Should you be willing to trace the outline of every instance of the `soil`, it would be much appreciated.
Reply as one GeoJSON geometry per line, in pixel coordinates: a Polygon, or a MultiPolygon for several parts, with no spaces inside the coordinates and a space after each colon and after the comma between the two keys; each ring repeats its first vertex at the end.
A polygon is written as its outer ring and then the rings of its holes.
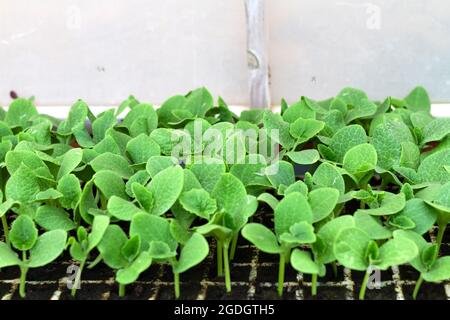
{"type": "MultiPolygon", "coordinates": [[[[238,299],[279,299],[277,292],[278,256],[260,252],[240,236],[235,257],[231,263],[232,293],[226,293],[223,276],[218,278],[215,253],[215,242],[211,240],[211,252],[204,262],[180,275],[181,286],[181,295],[183,299],[217,299],[221,300],[238,299]]],[[[173,277],[170,265],[164,264],[153,265],[140,276],[137,282],[126,287],[126,295],[123,299],[118,296],[118,286],[114,279],[114,271],[101,263],[92,269],[84,268],[81,289],[77,291],[76,299],[82,300],[111,299],[109,300],[122,299],[132,300],[153,299],[165,300],[174,298],[173,277]]],[[[326,275],[318,279],[317,296],[311,296],[311,275],[300,274],[286,264],[284,290],[282,300],[300,299],[329,300],[358,299],[358,294],[364,273],[353,271],[349,274],[344,274],[344,267],[337,265],[337,276],[334,275],[331,265],[327,265],[326,275]]],[[[72,299],[70,291],[62,280],[68,276],[67,269],[73,262],[66,252],[59,260],[43,268],[29,270],[27,277],[27,299],[72,299]]],[[[410,299],[419,274],[410,266],[400,266],[398,275],[394,276],[391,269],[381,272],[382,285],[380,289],[366,290],[366,300],[383,299],[394,300],[398,298],[399,285],[405,299],[410,299]]],[[[18,288],[19,269],[15,267],[3,268],[0,273],[0,298],[19,299],[18,288]]],[[[448,299],[443,285],[450,284],[449,280],[445,283],[423,283],[418,299],[448,299]]],[[[263,223],[270,226],[274,215],[264,207],[259,214],[254,217],[254,221],[263,223]]],[[[450,255],[450,230],[445,236],[441,254],[450,255]]]]}

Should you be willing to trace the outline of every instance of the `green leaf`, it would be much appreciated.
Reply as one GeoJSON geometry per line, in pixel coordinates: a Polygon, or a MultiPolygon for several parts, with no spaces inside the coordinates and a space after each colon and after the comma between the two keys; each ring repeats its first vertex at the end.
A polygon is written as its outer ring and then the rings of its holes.
{"type": "Polygon", "coordinates": [[[307,149],[309,150],[295,151],[291,151],[286,153],[287,156],[294,162],[298,164],[302,164],[303,165],[316,163],[320,158],[320,156],[317,150],[313,149],[307,149]]]}
{"type": "Polygon", "coordinates": [[[409,229],[413,229],[415,228],[415,224],[413,220],[408,217],[404,216],[396,215],[394,215],[390,217],[388,221],[389,225],[395,228],[407,230],[409,229]]]}
{"type": "Polygon", "coordinates": [[[283,194],[286,195],[293,192],[299,192],[306,196],[308,195],[308,187],[305,182],[299,180],[289,186],[285,189],[283,194]]]}
{"type": "Polygon", "coordinates": [[[154,204],[154,200],[153,195],[147,188],[142,185],[138,183],[133,183],[132,188],[133,193],[140,206],[147,212],[151,212],[154,204]]]}
{"type": "Polygon", "coordinates": [[[147,118],[148,128],[149,132],[156,128],[158,123],[158,117],[156,112],[153,108],[151,104],[141,103],[134,106],[127,114],[123,120],[121,124],[122,125],[128,128],[130,128],[135,121],[140,118],[147,118]]]}
{"type": "Polygon", "coordinates": [[[26,150],[14,150],[7,152],[5,159],[6,165],[8,172],[12,175],[19,169],[21,165],[24,165],[34,172],[35,175],[40,176],[51,179],[53,179],[53,176],[43,161],[39,157],[36,153],[26,150]]]}
{"type": "Polygon", "coordinates": [[[286,196],[280,201],[275,210],[274,214],[275,232],[278,237],[285,232],[289,232],[289,228],[295,223],[305,221],[311,224],[313,221],[313,214],[307,200],[305,196],[300,193],[294,192],[286,196]]]}
{"type": "Polygon", "coordinates": [[[202,235],[197,233],[193,233],[191,237],[182,248],[178,262],[174,265],[173,272],[176,273],[182,273],[198,264],[204,260],[207,256],[209,252],[209,246],[207,241],[202,235]]]}
{"type": "Polygon", "coordinates": [[[435,210],[425,203],[422,199],[415,198],[407,201],[405,206],[403,210],[397,216],[405,216],[411,219],[415,223],[415,227],[411,230],[419,234],[423,234],[432,228],[437,218],[437,214],[435,210]]]}
{"type": "Polygon", "coordinates": [[[345,122],[348,123],[352,122],[354,120],[361,118],[369,117],[375,114],[377,110],[377,105],[371,101],[367,99],[361,99],[358,103],[352,106],[352,108],[349,108],[345,117],[345,122]]]}
{"type": "Polygon", "coordinates": [[[57,133],[63,135],[70,135],[74,131],[75,127],[84,127],[84,123],[88,115],[88,107],[85,102],[81,100],[77,100],[71,107],[68,116],[65,121],[62,122],[58,128],[57,133]]]}
{"type": "Polygon", "coordinates": [[[264,252],[272,254],[281,253],[282,250],[278,243],[277,239],[274,233],[264,225],[256,223],[249,223],[243,227],[241,232],[243,237],[249,241],[253,244],[259,249],[264,252]]]}
{"type": "Polygon", "coordinates": [[[313,222],[315,223],[322,220],[328,216],[332,213],[338,201],[339,195],[339,191],[334,188],[325,187],[321,188],[315,189],[308,194],[308,201],[313,213],[313,222]]]}
{"type": "Polygon", "coordinates": [[[111,109],[104,112],[95,119],[92,123],[92,127],[93,137],[95,142],[98,142],[104,139],[107,130],[117,124],[117,120],[115,114],[115,109],[111,109]]]}
{"type": "Polygon", "coordinates": [[[431,106],[431,102],[427,92],[426,91],[423,87],[419,86],[415,88],[404,98],[404,100],[408,109],[414,112],[423,111],[430,112],[431,106]]]}
{"type": "Polygon", "coordinates": [[[178,164],[178,160],[174,157],[168,156],[153,156],[147,160],[146,169],[150,176],[151,177],[153,177],[161,171],[170,167],[172,167],[178,164]]]}
{"type": "Polygon", "coordinates": [[[347,151],[343,159],[343,168],[359,180],[368,172],[375,169],[377,162],[377,154],[375,149],[372,145],[368,144],[361,144],[351,148],[351,149],[347,151]]]}
{"type": "Polygon", "coordinates": [[[98,215],[94,217],[92,225],[92,229],[88,237],[88,243],[87,252],[89,252],[96,247],[101,240],[109,224],[110,220],[108,216],[102,216],[98,215]]]}
{"type": "Polygon", "coordinates": [[[114,217],[122,221],[131,221],[134,215],[139,213],[143,213],[143,211],[137,207],[132,203],[128,201],[116,196],[112,196],[109,200],[107,206],[108,212],[114,217]]]}
{"type": "Polygon", "coordinates": [[[413,143],[415,142],[411,132],[406,124],[400,119],[389,119],[377,126],[374,130],[372,138],[372,143],[377,151],[378,159],[378,166],[389,171],[394,165],[399,165],[402,152],[402,143],[410,142],[413,143]]]}
{"type": "Polygon", "coordinates": [[[217,203],[217,209],[225,211],[225,225],[230,228],[236,231],[238,228],[242,227],[245,222],[246,218],[242,209],[247,203],[247,195],[245,187],[239,179],[229,173],[224,173],[222,175],[211,193],[211,197],[215,199],[217,203]]]}
{"type": "Polygon", "coordinates": [[[82,190],[81,191],[80,182],[76,176],[72,174],[63,176],[58,182],[57,190],[63,194],[63,197],[59,199],[60,205],[67,209],[75,209],[80,199],[82,190]]]}
{"type": "Polygon", "coordinates": [[[353,107],[359,105],[362,100],[367,100],[368,98],[365,92],[356,88],[346,87],[341,90],[337,96],[337,98],[341,100],[347,105],[353,107]]]}
{"type": "Polygon", "coordinates": [[[48,205],[45,205],[38,208],[36,212],[35,220],[37,224],[47,230],[53,230],[60,229],[65,231],[69,231],[75,229],[76,225],[70,218],[68,213],[64,210],[60,208],[48,205]]]}
{"type": "Polygon", "coordinates": [[[279,238],[281,243],[284,243],[290,245],[298,245],[302,244],[313,243],[317,240],[314,231],[314,227],[310,223],[303,221],[294,224],[289,228],[289,232],[284,232],[286,233],[281,234],[279,238]]]}
{"type": "Polygon", "coordinates": [[[278,161],[265,168],[265,173],[270,182],[274,188],[278,188],[281,185],[289,186],[295,182],[295,174],[293,165],[291,163],[284,161],[278,161]]]}
{"type": "Polygon", "coordinates": [[[175,166],[163,170],[153,177],[148,186],[149,191],[153,194],[154,204],[151,213],[157,215],[161,215],[171,208],[180,195],[183,188],[184,179],[184,175],[183,170],[180,166],[175,166]]]}
{"type": "Polygon", "coordinates": [[[410,230],[398,230],[394,231],[394,238],[400,238],[402,237],[411,240],[415,244],[418,249],[419,254],[409,262],[415,269],[422,273],[428,270],[428,268],[423,262],[421,258],[421,253],[423,253],[427,248],[431,246],[430,244],[426,242],[424,238],[420,235],[410,230]]]}
{"type": "Polygon", "coordinates": [[[446,280],[450,278],[450,256],[446,256],[438,259],[436,261],[428,272],[424,273],[423,276],[424,280],[431,282],[436,282],[446,280]]]}
{"type": "Polygon", "coordinates": [[[438,118],[434,119],[425,126],[423,130],[423,139],[420,144],[424,144],[428,142],[435,141],[439,141],[446,137],[450,132],[450,118],[438,118]]]}
{"type": "Polygon", "coordinates": [[[146,185],[150,179],[150,177],[149,173],[145,170],[139,170],[132,176],[129,179],[126,183],[125,188],[126,193],[131,197],[135,197],[134,192],[133,194],[132,188],[133,184],[135,184],[146,185]]]}
{"type": "Polygon", "coordinates": [[[376,216],[385,215],[389,215],[394,214],[400,212],[404,208],[406,203],[405,199],[405,195],[402,193],[397,194],[393,194],[388,192],[384,192],[384,196],[382,198],[381,203],[379,203],[378,207],[374,208],[366,209],[358,209],[357,212],[363,212],[367,213],[371,215],[378,215],[376,216]]]}
{"type": "Polygon", "coordinates": [[[160,155],[160,148],[158,144],[154,140],[148,136],[144,134],[140,134],[140,135],[132,139],[127,143],[126,150],[130,156],[131,160],[136,164],[141,163],[146,163],[152,156],[156,156],[160,155]]]}
{"type": "Polygon", "coordinates": [[[287,108],[282,114],[283,120],[289,123],[293,123],[294,122],[299,118],[310,119],[314,119],[316,114],[314,110],[313,110],[307,105],[305,100],[304,99],[300,99],[300,100],[296,102],[287,108]]]}
{"type": "Polygon", "coordinates": [[[65,175],[70,173],[78,166],[82,159],[83,153],[82,149],[78,148],[75,148],[70,150],[64,154],[63,159],[62,157],[61,165],[58,172],[57,177],[58,180],[62,178],[65,175]]]}
{"type": "Polygon", "coordinates": [[[361,271],[365,271],[369,265],[366,259],[366,251],[369,244],[371,240],[368,234],[363,231],[357,228],[347,228],[340,231],[335,240],[334,249],[334,254],[337,260],[344,266],[351,269],[361,271]]]}
{"type": "Polygon", "coordinates": [[[130,236],[140,235],[142,243],[142,250],[148,250],[150,242],[155,241],[160,241],[166,243],[169,247],[172,252],[177,248],[177,244],[170,232],[170,225],[169,221],[161,217],[144,213],[139,213],[134,215],[131,221],[130,230],[130,236]]]}
{"type": "Polygon", "coordinates": [[[63,194],[60,192],[52,188],[50,188],[48,189],[40,192],[36,195],[35,200],[38,201],[54,200],[63,197],[63,194]]]}
{"type": "Polygon", "coordinates": [[[296,140],[296,143],[299,144],[303,143],[309,140],[315,136],[324,128],[325,124],[324,122],[313,119],[308,119],[298,118],[295,122],[290,125],[289,132],[296,140]]]}
{"type": "Polygon", "coordinates": [[[31,121],[34,116],[38,115],[37,110],[32,100],[19,98],[13,101],[10,105],[7,112],[5,117],[5,121],[9,126],[14,127],[26,127],[28,122],[31,121]]]}
{"type": "Polygon", "coordinates": [[[125,242],[125,243],[121,248],[121,254],[129,261],[133,261],[137,256],[140,252],[141,244],[140,236],[139,235],[135,235],[135,236],[125,242]]]}
{"type": "Polygon", "coordinates": [[[125,199],[129,199],[125,191],[125,183],[122,179],[122,177],[115,172],[110,170],[102,170],[97,172],[96,172],[93,178],[94,183],[106,198],[109,198],[113,196],[117,196],[125,199]]]}
{"type": "Polygon", "coordinates": [[[201,185],[207,192],[211,193],[214,187],[219,180],[222,174],[226,172],[226,167],[223,161],[221,160],[210,158],[204,158],[201,162],[193,163],[189,168],[194,174],[197,178],[201,185]]]}
{"type": "Polygon", "coordinates": [[[4,202],[0,204],[0,217],[1,217],[7,213],[14,205],[18,204],[19,203],[13,200],[9,199],[4,202]]]}
{"type": "Polygon", "coordinates": [[[436,182],[445,183],[450,180],[450,173],[444,167],[450,165],[450,149],[444,149],[426,157],[420,164],[417,172],[422,183],[423,182],[436,182]]]}
{"type": "Polygon", "coordinates": [[[33,247],[30,251],[30,257],[27,265],[31,268],[35,268],[44,266],[53,261],[59,256],[61,255],[65,248],[67,237],[67,233],[63,230],[53,230],[45,233],[38,237],[37,241],[33,247]]]}
{"type": "Polygon", "coordinates": [[[133,171],[128,162],[124,157],[108,152],[100,155],[90,162],[90,164],[95,172],[98,172],[102,170],[109,170],[114,172],[120,176],[124,178],[128,178],[133,175],[133,171]]]}
{"type": "Polygon", "coordinates": [[[7,180],[5,188],[5,193],[7,199],[15,200],[24,203],[28,203],[33,201],[40,190],[40,187],[37,179],[32,170],[27,167],[22,163],[18,170],[7,180]]]}
{"type": "Polygon", "coordinates": [[[345,183],[343,178],[341,174],[337,168],[331,164],[325,162],[321,164],[315,171],[313,175],[313,183],[320,187],[330,187],[334,188],[338,190],[341,196],[345,194],[345,183]]]}
{"type": "Polygon", "coordinates": [[[420,161],[420,151],[418,147],[415,143],[408,141],[401,143],[401,147],[402,149],[399,162],[401,166],[411,168],[415,170],[416,170],[419,165],[420,161]]]}
{"type": "Polygon", "coordinates": [[[187,99],[183,107],[190,112],[193,116],[203,117],[209,109],[213,108],[213,98],[209,92],[205,87],[201,87],[192,91],[187,95],[187,99]]]}
{"type": "Polygon", "coordinates": [[[294,249],[294,250],[291,255],[290,261],[293,268],[298,271],[303,273],[310,274],[318,274],[321,272],[318,264],[311,258],[311,254],[308,252],[297,249],[294,249]]]}
{"type": "Polygon", "coordinates": [[[355,226],[359,229],[366,232],[372,240],[381,240],[390,238],[392,236],[392,232],[388,229],[383,226],[381,222],[379,217],[370,215],[366,212],[358,211],[354,215],[355,226]]]}
{"type": "Polygon", "coordinates": [[[11,229],[9,236],[12,244],[16,249],[23,251],[30,250],[34,246],[38,236],[38,231],[33,221],[29,216],[25,215],[19,215],[16,219],[12,224],[11,229]]]}
{"type": "Polygon", "coordinates": [[[106,230],[101,241],[97,247],[101,255],[104,262],[111,268],[118,269],[122,268],[126,266],[128,262],[126,258],[122,254],[121,250],[118,250],[118,248],[122,248],[128,240],[126,235],[121,228],[117,225],[109,225],[106,230]]]}
{"type": "Polygon", "coordinates": [[[291,135],[289,131],[289,123],[283,120],[283,119],[280,115],[272,113],[271,111],[266,111],[263,116],[263,121],[264,127],[270,135],[273,132],[278,132],[278,139],[274,139],[284,147],[284,148],[288,149],[293,147],[295,143],[295,139],[291,135]],[[276,129],[278,131],[272,131],[276,129]]]}
{"type": "Polygon", "coordinates": [[[181,195],[179,200],[184,209],[202,218],[209,220],[210,215],[212,215],[217,209],[216,200],[211,198],[208,192],[203,189],[191,189],[190,191],[184,192],[181,195]]]}
{"type": "Polygon", "coordinates": [[[278,201],[274,196],[268,193],[261,193],[257,198],[257,200],[265,203],[269,205],[270,206],[272,210],[275,210],[279,202],[278,201]]]}
{"type": "MultiPolygon", "coordinates": [[[[106,136],[106,137],[94,146],[92,150],[99,154],[96,155],[104,153],[109,152],[114,154],[121,155],[121,150],[119,146],[111,136],[106,136]]],[[[84,156],[86,156],[86,150],[84,150],[84,156]]],[[[93,159],[88,159],[90,160],[94,159],[92,158],[93,159]]],[[[88,162],[90,161],[85,161],[88,162]]]]}
{"type": "Polygon", "coordinates": [[[21,260],[18,258],[16,253],[12,250],[11,250],[10,246],[3,242],[0,242],[0,268],[2,268],[10,266],[19,265],[21,264],[21,260]]]}
{"type": "Polygon", "coordinates": [[[149,268],[152,262],[152,257],[146,252],[141,252],[140,254],[131,264],[124,268],[117,271],[116,278],[117,282],[124,285],[132,283],[137,280],[137,279],[141,273],[149,268]]]}
{"type": "Polygon", "coordinates": [[[342,162],[345,153],[353,147],[367,142],[367,138],[366,133],[363,127],[359,125],[349,125],[337,131],[333,136],[331,142],[329,146],[336,156],[338,162],[342,162]]]}
{"type": "Polygon", "coordinates": [[[379,251],[380,255],[379,254],[380,261],[376,266],[382,270],[385,270],[390,267],[396,265],[400,265],[409,262],[417,256],[419,251],[417,247],[414,242],[410,240],[403,237],[397,237],[396,238],[394,234],[394,239],[389,240],[380,247],[379,251]]]}
{"type": "Polygon", "coordinates": [[[147,251],[153,259],[161,261],[167,260],[171,259],[170,260],[176,256],[176,252],[170,248],[168,244],[162,241],[156,240],[154,240],[150,242],[148,251],[147,251]]]}

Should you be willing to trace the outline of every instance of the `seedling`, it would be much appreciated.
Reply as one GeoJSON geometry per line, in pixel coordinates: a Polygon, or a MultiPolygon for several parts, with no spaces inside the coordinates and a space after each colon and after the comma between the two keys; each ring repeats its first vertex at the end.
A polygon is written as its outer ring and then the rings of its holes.
{"type": "Polygon", "coordinates": [[[76,275],[75,280],[72,286],[71,292],[72,296],[75,296],[81,280],[81,276],[83,269],[91,251],[99,244],[109,224],[110,219],[106,216],[95,216],[93,220],[92,229],[88,235],[87,229],[82,226],[78,227],[77,232],[77,237],[70,237],[68,243],[70,246],[70,253],[73,259],[81,263],[76,275]]]}
{"type": "Polygon", "coordinates": [[[245,226],[242,231],[243,236],[261,250],[267,253],[274,254],[279,254],[278,294],[281,296],[283,291],[285,263],[289,262],[291,249],[303,244],[313,244],[316,240],[316,236],[312,224],[324,219],[333,211],[338,199],[339,193],[336,189],[330,188],[320,188],[310,192],[308,197],[299,192],[292,192],[285,196],[277,205],[274,211],[275,234],[268,228],[260,224],[250,223],[245,226]]]}
{"type": "Polygon", "coordinates": [[[46,232],[38,236],[38,231],[32,219],[26,215],[21,215],[13,222],[10,233],[10,241],[13,248],[21,252],[21,260],[16,253],[5,242],[0,242],[0,268],[17,265],[20,269],[20,277],[19,294],[23,299],[26,295],[25,288],[27,272],[31,268],[38,268],[46,265],[53,261],[63,252],[66,243],[67,235],[64,230],[54,230],[46,232]]]}
{"type": "Polygon", "coordinates": [[[389,267],[409,262],[418,255],[419,251],[415,243],[410,240],[395,234],[393,239],[389,240],[380,246],[365,232],[357,228],[354,227],[341,230],[335,240],[334,247],[334,254],[337,260],[344,266],[354,270],[365,271],[365,275],[361,287],[359,294],[359,299],[364,300],[366,288],[372,268],[377,268],[381,270],[385,270],[389,267]]]}

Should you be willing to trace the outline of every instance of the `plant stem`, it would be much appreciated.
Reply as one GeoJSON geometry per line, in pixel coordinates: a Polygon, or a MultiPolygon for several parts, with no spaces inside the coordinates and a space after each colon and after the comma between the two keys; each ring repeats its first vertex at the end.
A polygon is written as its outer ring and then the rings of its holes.
{"type": "Polygon", "coordinates": [[[337,276],[337,266],[335,261],[334,260],[331,264],[331,265],[335,279],[337,276]]]}
{"type": "Polygon", "coordinates": [[[21,298],[25,298],[26,294],[25,289],[26,280],[26,276],[28,271],[28,268],[26,267],[20,267],[21,274],[20,279],[19,293],[21,298]]]}
{"type": "Polygon", "coordinates": [[[7,221],[6,214],[5,214],[1,217],[2,223],[4,234],[5,239],[8,246],[10,246],[9,233],[9,227],[7,221]]]}
{"type": "Polygon", "coordinates": [[[217,246],[216,250],[217,256],[217,273],[218,277],[224,276],[223,275],[223,260],[222,256],[223,252],[223,244],[221,240],[217,240],[217,246]]]}
{"type": "Polygon", "coordinates": [[[446,228],[447,223],[438,223],[438,232],[436,240],[436,242],[438,245],[438,252],[440,249],[441,245],[446,228]]]}
{"type": "Polygon", "coordinates": [[[102,261],[102,257],[100,253],[93,262],[89,263],[88,267],[86,268],[90,269],[94,268],[96,265],[102,261]]]}
{"type": "Polygon", "coordinates": [[[365,204],[361,199],[360,204],[360,209],[365,209],[365,204]]]}
{"type": "Polygon", "coordinates": [[[119,284],[119,297],[124,297],[125,295],[125,288],[126,288],[125,284],[119,284]]]}
{"type": "Polygon", "coordinates": [[[229,243],[227,242],[226,241],[223,245],[223,254],[225,273],[225,278],[226,290],[227,292],[231,292],[231,286],[230,271],[228,253],[229,247],[229,243]]]}
{"type": "Polygon", "coordinates": [[[423,282],[423,280],[422,273],[421,273],[416,283],[413,293],[413,299],[415,300],[417,296],[421,286],[423,282]]]}
{"type": "Polygon", "coordinates": [[[180,296],[180,288],[179,277],[179,273],[174,273],[174,280],[175,292],[175,296],[177,300],[180,296]]]}
{"type": "Polygon", "coordinates": [[[285,253],[281,253],[280,255],[279,262],[278,285],[278,289],[277,287],[278,295],[281,297],[283,293],[284,278],[285,268],[285,253]]]}
{"type": "Polygon", "coordinates": [[[312,274],[312,280],[311,293],[314,297],[317,293],[317,274],[312,274]]]}
{"type": "Polygon", "coordinates": [[[366,289],[370,273],[370,269],[369,267],[366,271],[365,275],[363,279],[363,280],[359,294],[359,300],[364,300],[365,294],[366,289]]]}
{"type": "Polygon", "coordinates": [[[231,262],[234,258],[237,245],[238,237],[239,237],[239,233],[236,233],[233,237],[231,245],[230,254],[230,260],[231,262]]]}
{"type": "Polygon", "coordinates": [[[85,263],[86,260],[82,260],[84,261],[81,261],[80,266],[77,272],[74,283],[72,285],[71,293],[72,297],[75,297],[76,293],[77,290],[80,285],[81,278],[81,274],[84,267],[85,263]]]}
{"type": "MultiPolygon", "coordinates": [[[[26,294],[25,290],[26,280],[26,276],[28,271],[28,267],[22,266],[20,266],[20,273],[21,271],[20,279],[19,294],[21,298],[25,298],[26,294]]],[[[26,251],[22,251],[22,260],[24,263],[25,264],[27,259],[26,258],[26,251]]]]}

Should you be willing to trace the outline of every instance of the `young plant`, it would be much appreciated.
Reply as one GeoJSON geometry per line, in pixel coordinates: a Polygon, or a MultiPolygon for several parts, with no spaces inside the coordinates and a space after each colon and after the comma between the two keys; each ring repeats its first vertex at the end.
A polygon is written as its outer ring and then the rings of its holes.
{"type": "Polygon", "coordinates": [[[316,238],[312,224],[313,222],[313,214],[310,206],[305,196],[298,192],[293,192],[284,197],[277,206],[274,213],[275,233],[262,224],[252,223],[247,224],[242,230],[242,236],[255,245],[257,248],[266,253],[279,255],[279,263],[278,284],[277,291],[281,297],[283,290],[285,265],[289,260],[291,249],[302,244],[310,244],[315,242],[316,238]]]}
{"type": "Polygon", "coordinates": [[[32,219],[26,215],[21,215],[13,222],[10,233],[10,241],[13,248],[21,252],[21,258],[18,257],[17,253],[4,242],[0,242],[0,268],[17,265],[20,269],[20,277],[19,294],[23,299],[26,295],[25,288],[27,272],[31,268],[38,268],[47,265],[58,257],[63,252],[66,243],[67,235],[64,230],[54,230],[46,232],[39,236],[38,231],[32,219]]]}
{"type": "Polygon", "coordinates": [[[416,258],[410,261],[410,263],[420,274],[413,292],[413,297],[415,300],[417,296],[423,281],[436,282],[442,281],[450,278],[450,256],[439,257],[439,247],[437,243],[431,244],[425,241],[422,236],[412,231],[398,230],[394,232],[394,236],[406,238],[414,242],[418,248],[419,252],[416,258]]]}
{"type": "Polygon", "coordinates": [[[70,246],[70,253],[73,259],[80,263],[71,291],[71,295],[75,296],[81,280],[81,275],[86,262],[89,257],[90,252],[99,244],[109,224],[110,220],[108,216],[101,216],[99,215],[94,217],[91,231],[89,234],[85,227],[81,226],[77,228],[77,237],[70,237],[68,243],[70,246]]]}
{"type": "Polygon", "coordinates": [[[394,265],[399,265],[409,262],[415,258],[419,252],[416,244],[412,241],[403,237],[398,236],[398,234],[394,234],[394,237],[380,246],[365,232],[357,228],[353,227],[341,230],[335,239],[334,248],[334,254],[337,260],[344,266],[351,269],[359,271],[365,271],[365,275],[361,287],[359,294],[359,299],[363,300],[365,295],[366,287],[373,268],[384,270],[394,265]]]}
{"type": "Polygon", "coordinates": [[[223,173],[211,192],[211,197],[216,200],[217,210],[210,218],[207,224],[194,228],[195,231],[206,236],[213,236],[217,242],[217,254],[218,272],[220,276],[222,265],[224,268],[226,289],[229,293],[231,290],[231,282],[229,260],[230,245],[233,239],[239,232],[256,209],[256,198],[249,198],[245,188],[241,181],[230,173],[223,173]]]}
{"type": "Polygon", "coordinates": [[[125,295],[126,285],[130,284],[137,280],[137,279],[141,273],[149,268],[152,262],[152,258],[148,252],[142,250],[142,244],[140,235],[136,235],[129,239],[123,230],[117,225],[109,225],[106,230],[102,239],[97,247],[100,253],[100,256],[104,263],[111,268],[116,270],[116,280],[119,284],[119,296],[124,297],[125,295]]]}
{"type": "Polygon", "coordinates": [[[344,215],[331,220],[322,225],[316,235],[316,241],[311,246],[312,256],[309,252],[296,248],[292,252],[290,260],[292,267],[296,270],[303,273],[311,274],[312,280],[311,292],[313,296],[317,294],[317,280],[318,276],[322,277],[325,275],[326,271],[325,265],[332,262],[334,267],[336,259],[334,255],[333,246],[336,238],[340,231],[346,228],[353,227],[355,226],[355,221],[351,215],[344,215]]]}
{"type": "Polygon", "coordinates": [[[209,251],[209,247],[207,242],[201,234],[193,233],[183,245],[181,249],[179,259],[177,259],[177,250],[178,244],[171,229],[169,220],[157,216],[144,213],[139,213],[133,216],[130,227],[130,237],[139,236],[142,242],[141,251],[145,251],[152,260],[156,262],[168,262],[172,267],[174,278],[175,295],[177,299],[180,295],[180,284],[179,275],[198,264],[205,259],[209,251]]]}

